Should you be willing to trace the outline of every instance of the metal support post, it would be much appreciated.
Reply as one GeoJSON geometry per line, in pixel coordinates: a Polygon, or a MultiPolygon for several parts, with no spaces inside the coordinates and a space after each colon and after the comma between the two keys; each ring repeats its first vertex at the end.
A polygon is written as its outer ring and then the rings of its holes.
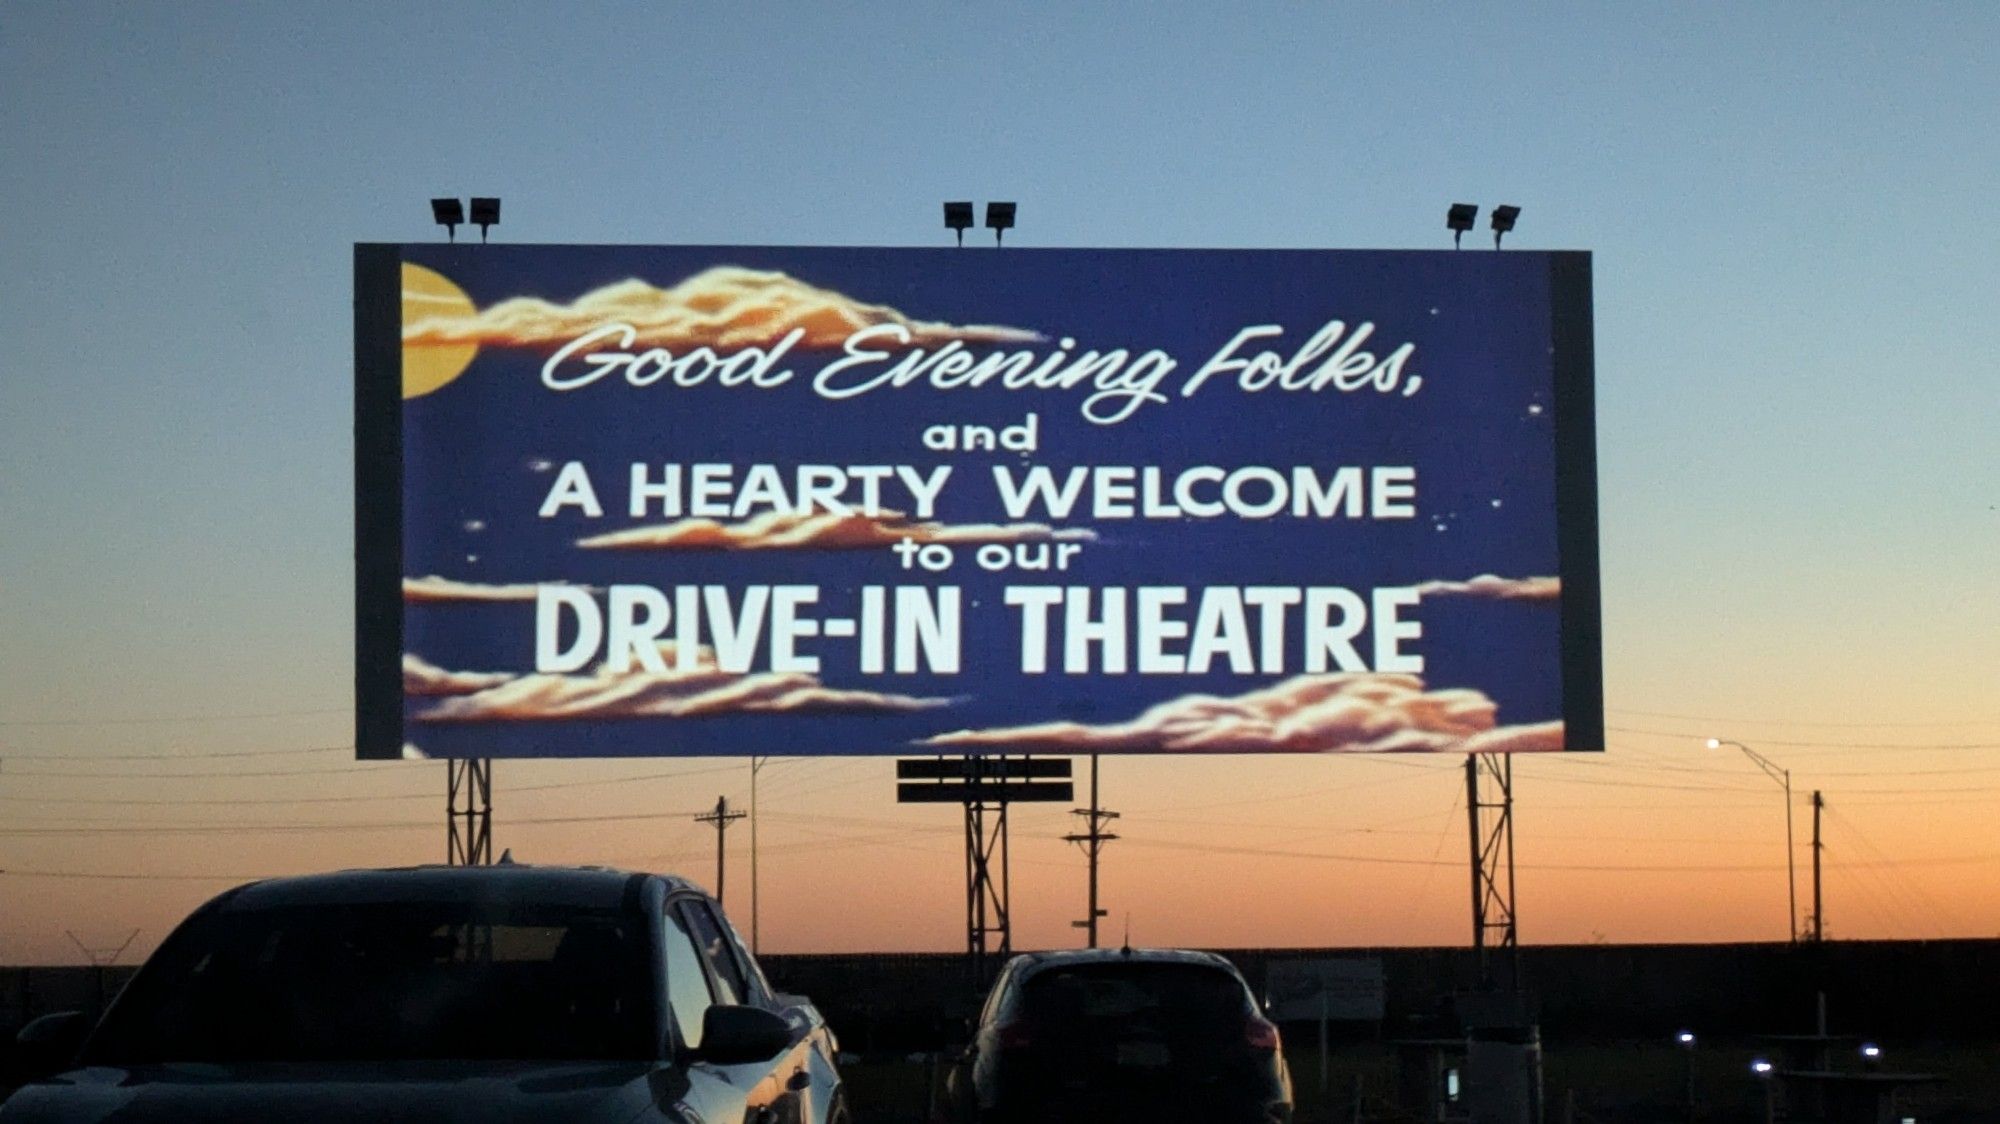
{"type": "Polygon", "coordinates": [[[452,865],[486,865],[492,863],[491,812],[491,759],[466,758],[448,760],[447,797],[447,864],[452,865]]]}
{"type": "Polygon", "coordinates": [[[1008,803],[1004,795],[1004,781],[991,781],[978,760],[967,760],[969,784],[964,802],[966,835],[968,965],[975,991],[989,984],[994,962],[1011,955],[1010,886],[1008,847],[1008,803]],[[988,796],[989,786],[1000,794],[988,796]]]}
{"type": "Polygon", "coordinates": [[[1473,938],[1481,986],[1520,990],[1515,899],[1511,754],[1468,754],[1466,764],[1467,803],[1470,841],[1473,938]],[[1496,975],[1492,949],[1499,950],[1499,971],[1496,975]]]}

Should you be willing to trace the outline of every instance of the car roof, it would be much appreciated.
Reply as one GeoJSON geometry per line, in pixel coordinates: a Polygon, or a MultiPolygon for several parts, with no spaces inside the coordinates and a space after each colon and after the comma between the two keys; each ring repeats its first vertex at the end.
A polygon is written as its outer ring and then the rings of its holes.
{"type": "Polygon", "coordinates": [[[382,904],[405,902],[476,902],[502,900],[509,902],[611,909],[620,908],[647,878],[664,882],[667,893],[702,890],[681,878],[597,867],[528,865],[509,862],[495,865],[471,866],[430,865],[398,868],[359,869],[270,879],[238,888],[217,905],[226,910],[249,910],[298,906],[382,904]]]}
{"type": "Polygon", "coordinates": [[[1121,948],[1102,949],[1064,950],[1022,954],[1011,962],[1017,979],[1024,979],[1051,968],[1110,963],[1142,963],[1199,965],[1217,968],[1241,977],[1233,962],[1217,954],[1198,950],[1121,948]]]}

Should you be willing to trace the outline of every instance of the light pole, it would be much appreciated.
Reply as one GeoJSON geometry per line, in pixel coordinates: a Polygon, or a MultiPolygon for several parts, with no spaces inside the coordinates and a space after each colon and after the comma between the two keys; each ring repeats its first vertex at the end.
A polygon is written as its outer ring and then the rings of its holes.
{"type": "Polygon", "coordinates": [[[1736,741],[1710,737],[1706,744],[1711,749],[1731,746],[1740,750],[1783,788],[1785,794],[1788,886],[1788,940],[1795,945],[1798,939],[1796,898],[1796,881],[1791,780],[1789,771],[1780,767],[1748,746],[1736,741]]]}
{"type": "Polygon", "coordinates": [[[1676,1039],[1681,1048],[1683,1059],[1683,1071],[1686,1115],[1690,1124],[1695,1121],[1697,1114],[1697,1104],[1694,1059],[1694,1055],[1697,1038],[1693,1031],[1683,1030],[1677,1034],[1676,1039]]]}

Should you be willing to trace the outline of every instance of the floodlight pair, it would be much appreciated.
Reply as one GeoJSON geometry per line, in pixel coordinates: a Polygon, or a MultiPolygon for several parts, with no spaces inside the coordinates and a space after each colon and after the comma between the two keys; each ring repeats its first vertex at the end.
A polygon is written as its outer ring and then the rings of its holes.
{"type": "MultiPolygon", "coordinates": [[[[973,225],[974,205],[969,201],[948,201],[943,204],[945,226],[956,233],[958,244],[962,247],[964,232],[973,225]]],[[[996,236],[996,245],[1001,245],[1004,231],[1015,226],[1016,206],[1015,202],[988,202],[986,209],[985,226],[993,230],[996,236]]]]}
{"type": "MultiPolygon", "coordinates": [[[[1454,234],[1454,247],[1458,248],[1463,233],[1473,229],[1479,209],[1476,204],[1454,203],[1448,209],[1447,226],[1454,234]]],[[[1521,208],[1514,205],[1499,205],[1494,208],[1490,222],[1494,236],[1495,250],[1499,249],[1503,235],[1513,230],[1517,222],[1521,208]]]]}
{"type": "MultiPolygon", "coordinates": [[[[434,221],[448,230],[448,240],[455,241],[455,229],[457,225],[467,222],[467,212],[458,198],[432,198],[431,203],[434,221]]],[[[470,222],[480,227],[483,244],[486,240],[489,227],[499,223],[500,199],[493,197],[475,197],[470,200],[470,222]]]]}

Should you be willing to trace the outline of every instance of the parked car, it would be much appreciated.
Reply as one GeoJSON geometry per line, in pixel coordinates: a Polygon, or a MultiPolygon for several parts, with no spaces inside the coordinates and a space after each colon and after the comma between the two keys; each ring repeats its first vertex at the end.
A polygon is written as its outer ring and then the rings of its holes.
{"type": "Polygon", "coordinates": [[[1266,1019],[1239,971],[1221,956],[1197,951],[1126,949],[1035,953],[1014,957],[1003,967],[982,1008],[971,1043],[948,1073],[946,1100],[966,1124],[1070,1121],[1198,1121],[1202,1124],[1282,1124],[1292,1118],[1291,1084],[1277,1027],[1266,1019]]]}
{"type": "Polygon", "coordinates": [[[344,872],[255,883],[226,892],[196,911],[158,948],[92,1031],[78,1015],[43,1017],[22,1030],[19,1044],[52,1074],[22,1088],[0,1107],[0,1124],[181,1121],[398,1122],[604,1121],[691,1124],[848,1124],[833,1036],[808,1000],[776,994],[711,897],[677,878],[596,869],[505,865],[344,872]]]}

